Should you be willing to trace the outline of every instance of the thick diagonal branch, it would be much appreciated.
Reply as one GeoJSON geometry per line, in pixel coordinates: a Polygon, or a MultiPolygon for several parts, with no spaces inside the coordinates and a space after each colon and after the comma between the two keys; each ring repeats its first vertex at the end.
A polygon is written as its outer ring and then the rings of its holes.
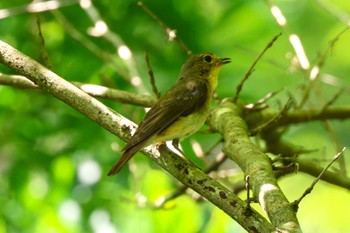
{"type": "Polygon", "coordinates": [[[255,197],[259,200],[260,204],[269,217],[272,223],[276,228],[290,232],[301,232],[299,224],[294,211],[279,187],[275,178],[269,158],[261,151],[259,147],[252,143],[249,137],[249,133],[245,122],[241,117],[241,108],[229,102],[225,102],[211,112],[207,122],[210,126],[221,134],[222,134],[225,141],[223,150],[227,156],[238,164],[245,174],[250,176],[250,187],[251,185],[255,197]]]}

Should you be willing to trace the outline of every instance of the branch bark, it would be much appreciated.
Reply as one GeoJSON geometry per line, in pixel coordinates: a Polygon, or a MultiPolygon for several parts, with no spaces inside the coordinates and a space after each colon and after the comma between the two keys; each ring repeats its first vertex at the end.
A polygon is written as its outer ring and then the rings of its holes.
{"type": "MultiPolygon", "coordinates": [[[[72,82],[70,83],[91,96],[98,98],[102,98],[117,101],[123,103],[130,104],[138,106],[149,107],[153,105],[156,100],[154,97],[147,95],[132,93],[126,91],[114,89],[99,85],[93,84],[88,84],[77,82],[72,82]]],[[[42,90],[35,83],[23,76],[19,75],[8,75],[0,73],[0,84],[7,85],[22,89],[33,89],[42,90]]]]}
{"type": "MultiPolygon", "coordinates": [[[[303,123],[313,121],[332,120],[341,120],[350,119],[350,108],[349,104],[344,106],[330,106],[326,108],[302,109],[291,110],[286,113],[275,122],[271,124],[266,128],[264,128],[265,131],[282,126],[303,123]]],[[[265,109],[265,110],[258,112],[246,114],[244,117],[251,130],[262,125],[280,114],[277,110],[271,109],[265,109]]]]}
{"type": "Polygon", "coordinates": [[[301,232],[301,230],[296,215],[287,199],[279,187],[275,178],[269,158],[254,144],[250,141],[248,128],[245,122],[241,117],[243,108],[229,102],[224,102],[217,108],[211,111],[207,121],[208,124],[222,135],[225,141],[223,150],[228,157],[237,163],[244,172],[245,176],[250,175],[250,185],[253,191],[255,198],[258,199],[261,206],[267,214],[273,225],[278,229],[288,232],[301,232]]]}

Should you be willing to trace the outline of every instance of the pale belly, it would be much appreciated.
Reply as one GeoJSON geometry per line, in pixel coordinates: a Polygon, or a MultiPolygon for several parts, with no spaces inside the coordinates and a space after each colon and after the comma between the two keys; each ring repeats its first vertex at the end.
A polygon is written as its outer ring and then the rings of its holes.
{"type": "Polygon", "coordinates": [[[167,141],[172,140],[176,138],[184,138],[193,134],[199,130],[204,123],[208,115],[202,112],[199,114],[192,114],[188,116],[179,118],[178,120],[165,130],[160,133],[156,136],[156,141],[167,141]]]}

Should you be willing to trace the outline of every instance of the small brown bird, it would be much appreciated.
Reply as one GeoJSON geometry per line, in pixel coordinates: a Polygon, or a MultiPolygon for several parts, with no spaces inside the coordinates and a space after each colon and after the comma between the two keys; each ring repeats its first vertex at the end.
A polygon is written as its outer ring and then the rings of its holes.
{"type": "Polygon", "coordinates": [[[231,63],[230,58],[220,58],[210,53],[203,53],[196,55],[191,55],[187,61],[182,67],[179,77],[175,84],[162,96],[158,100],[152,108],[147,113],[145,117],[138,127],[136,131],[124,148],[122,156],[108,173],[109,176],[116,174],[135,153],[141,149],[153,143],[172,140],[176,143],[175,148],[178,149],[177,144],[179,140],[192,134],[199,130],[204,123],[208,115],[210,107],[210,103],[215,89],[217,85],[217,80],[219,72],[223,64],[231,63]]]}

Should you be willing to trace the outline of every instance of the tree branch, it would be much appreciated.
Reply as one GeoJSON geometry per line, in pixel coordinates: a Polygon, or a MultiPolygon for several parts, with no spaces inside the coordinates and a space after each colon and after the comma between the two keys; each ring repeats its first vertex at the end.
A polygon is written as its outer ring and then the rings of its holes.
{"type": "Polygon", "coordinates": [[[268,216],[273,225],[278,229],[284,230],[287,232],[301,232],[299,224],[291,205],[280,189],[275,178],[269,158],[254,144],[250,140],[247,125],[241,117],[242,113],[242,109],[233,104],[228,102],[224,102],[217,108],[212,110],[208,118],[207,122],[211,127],[219,132],[223,137],[225,141],[223,150],[227,156],[238,164],[245,174],[250,176],[250,182],[255,198],[259,200],[260,204],[268,216]]]}
{"type": "MultiPolygon", "coordinates": [[[[283,115],[279,120],[271,124],[263,130],[270,130],[271,128],[275,128],[288,125],[308,122],[313,121],[329,120],[333,119],[341,120],[350,119],[350,105],[346,105],[342,106],[335,106],[324,108],[303,109],[291,110],[283,115]]],[[[268,121],[274,118],[280,114],[277,110],[271,109],[265,109],[265,110],[245,115],[244,118],[249,126],[250,130],[256,128],[268,121]]]]}
{"type": "MultiPolygon", "coordinates": [[[[99,85],[93,84],[88,84],[77,82],[72,82],[70,83],[91,96],[98,98],[100,98],[117,101],[123,103],[130,104],[143,107],[151,107],[155,103],[156,99],[152,96],[134,93],[127,92],[122,90],[114,89],[99,85]]],[[[0,73],[0,84],[12,86],[17,88],[26,89],[34,89],[41,90],[36,84],[25,77],[18,75],[8,75],[0,73]]]]}
{"type": "MultiPolygon", "coordinates": [[[[346,177],[347,176],[342,176],[337,173],[328,170],[322,175],[321,180],[322,180],[334,185],[345,188],[349,190],[350,190],[350,178],[346,177]]],[[[324,168],[322,167],[317,163],[316,162],[309,159],[298,159],[297,162],[299,165],[299,171],[313,176],[316,177],[321,173],[324,168]]]]}
{"type": "Polygon", "coordinates": [[[335,155],[331,161],[322,171],[312,183],[304,192],[301,197],[296,200],[292,203],[293,207],[295,210],[296,211],[298,210],[300,202],[309,194],[311,193],[313,189],[316,184],[321,178],[324,174],[330,167],[344,152],[346,148],[347,147],[343,147],[343,149],[335,155]]]}

